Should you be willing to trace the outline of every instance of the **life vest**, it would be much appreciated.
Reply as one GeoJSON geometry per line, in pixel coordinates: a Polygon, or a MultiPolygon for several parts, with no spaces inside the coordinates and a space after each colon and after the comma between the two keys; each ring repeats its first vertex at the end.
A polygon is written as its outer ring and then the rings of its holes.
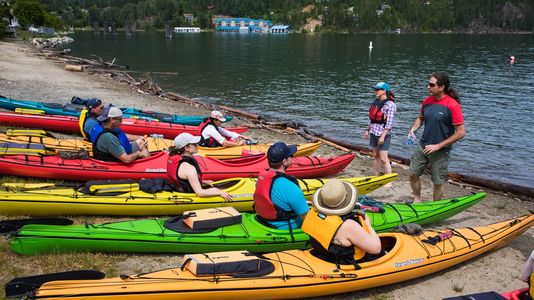
{"type": "Polygon", "coordinates": [[[80,131],[84,139],[89,139],[84,129],[84,126],[88,116],[88,110],[84,108],[80,113],[79,120],[78,124],[79,124],[80,131]]]}
{"type": "Polygon", "coordinates": [[[375,99],[372,103],[369,110],[369,118],[371,123],[386,124],[387,120],[387,116],[382,111],[383,106],[389,101],[394,101],[393,99],[389,98],[387,98],[387,99],[383,101],[379,99],[375,99]]]}
{"type": "Polygon", "coordinates": [[[97,146],[98,140],[103,133],[109,132],[113,134],[118,138],[121,145],[125,150],[126,154],[132,154],[132,147],[126,135],[122,130],[118,129],[114,131],[108,131],[104,129],[101,125],[95,125],[92,130],[90,135],[92,144],[93,154],[94,158],[101,160],[108,161],[121,161],[109,153],[105,152],[99,150],[97,146]]]}
{"type": "Polygon", "coordinates": [[[295,184],[298,185],[298,181],[293,176],[289,176],[282,172],[275,171],[271,169],[261,170],[259,174],[258,179],[253,197],[254,201],[254,209],[259,218],[269,221],[278,221],[291,220],[297,215],[292,211],[285,211],[273,203],[271,197],[271,192],[274,181],[276,178],[283,177],[287,178],[295,184]]]}
{"type": "Polygon", "coordinates": [[[345,220],[351,219],[357,222],[368,232],[371,232],[362,216],[351,213],[343,216],[331,215],[326,215],[319,212],[316,208],[312,208],[307,214],[301,229],[311,237],[311,243],[314,250],[314,254],[319,257],[328,261],[334,262],[337,264],[353,264],[364,258],[366,252],[357,247],[344,247],[331,243],[334,237],[345,220]]]}
{"type": "Polygon", "coordinates": [[[215,125],[211,118],[207,118],[203,120],[203,122],[199,125],[200,131],[200,135],[201,139],[199,143],[200,146],[207,147],[222,147],[222,145],[212,137],[206,138],[202,135],[203,131],[209,126],[214,126],[217,131],[218,131],[218,126],[215,125]]]}
{"type": "Polygon", "coordinates": [[[188,193],[195,193],[191,185],[187,179],[183,179],[178,176],[178,172],[179,168],[182,163],[186,162],[192,165],[196,169],[198,178],[200,183],[202,183],[202,173],[199,165],[195,158],[190,156],[175,155],[168,157],[167,164],[167,175],[170,180],[183,192],[188,193]]]}

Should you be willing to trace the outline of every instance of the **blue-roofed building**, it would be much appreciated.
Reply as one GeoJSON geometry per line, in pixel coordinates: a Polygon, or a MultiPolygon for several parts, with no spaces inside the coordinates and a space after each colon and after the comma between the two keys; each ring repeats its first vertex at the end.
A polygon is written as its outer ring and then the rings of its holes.
{"type": "Polygon", "coordinates": [[[269,20],[258,19],[244,18],[219,18],[214,20],[215,27],[217,31],[228,32],[243,32],[243,28],[248,27],[248,32],[267,32],[270,28],[272,26],[272,22],[269,20]]]}
{"type": "Polygon", "coordinates": [[[274,25],[276,26],[272,26],[270,30],[271,33],[289,33],[290,31],[290,29],[288,25],[274,25]]]}

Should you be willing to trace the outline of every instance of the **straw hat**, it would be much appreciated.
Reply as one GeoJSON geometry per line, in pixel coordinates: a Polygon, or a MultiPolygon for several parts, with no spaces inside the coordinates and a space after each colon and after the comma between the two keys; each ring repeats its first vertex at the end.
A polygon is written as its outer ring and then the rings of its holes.
{"type": "Polygon", "coordinates": [[[319,189],[314,193],[312,202],[316,209],[320,212],[327,215],[345,215],[355,208],[357,200],[357,190],[354,185],[347,182],[336,179],[331,179],[325,183],[323,187],[319,189]]]}

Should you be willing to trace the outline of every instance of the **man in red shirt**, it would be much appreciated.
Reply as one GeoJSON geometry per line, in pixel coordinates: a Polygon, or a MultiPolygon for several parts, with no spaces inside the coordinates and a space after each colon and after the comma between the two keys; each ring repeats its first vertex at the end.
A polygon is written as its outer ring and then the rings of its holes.
{"type": "Polygon", "coordinates": [[[444,73],[434,73],[430,78],[427,85],[430,96],[424,99],[419,115],[416,119],[409,132],[409,136],[415,136],[415,132],[424,124],[424,130],[418,146],[412,156],[410,164],[410,181],[414,197],[414,202],[421,202],[421,184],[420,177],[427,166],[430,168],[432,181],[434,185],[433,199],[438,200],[443,198],[443,185],[447,177],[448,171],[448,163],[452,146],[457,141],[465,136],[465,131],[464,120],[460,103],[460,98],[456,90],[450,87],[450,81],[448,75],[444,73]]]}

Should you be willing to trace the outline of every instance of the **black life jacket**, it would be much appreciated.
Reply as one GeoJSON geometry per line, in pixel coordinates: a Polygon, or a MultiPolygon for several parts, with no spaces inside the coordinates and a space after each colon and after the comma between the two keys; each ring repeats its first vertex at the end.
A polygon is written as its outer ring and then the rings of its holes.
{"type": "Polygon", "coordinates": [[[298,186],[298,182],[296,178],[288,175],[282,172],[275,171],[271,169],[261,170],[259,174],[258,179],[253,197],[254,201],[254,209],[259,219],[265,221],[281,221],[290,220],[296,217],[296,214],[292,211],[285,211],[273,203],[271,197],[271,192],[274,181],[276,178],[283,177],[288,179],[298,186]]]}
{"type": "Polygon", "coordinates": [[[185,162],[190,164],[196,169],[198,178],[200,183],[202,183],[202,172],[198,163],[195,158],[190,156],[184,156],[176,155],[169,157],[168,161],[167,170],[167,174],[169,178],[177,187],[181,191],[185,193],[195,193],[191,185],[187,179],[183,179],[178,176],[178,172],[181,164],[185,162]]]}
{"type": "Polygon", "coordinates": [[[92,148],[93,152],[93,157],[98,160],[109,161],[121,162],[121,160],[117,158],[110,153],[99,150],[97,146],[99,138],[105,133],[109,132],[116,136],[124,149],[127,155],[132,153],[132,147],[126,135],[123,131],[119,129],[116,131],[110,131],[106,130],[101,126],[94,126],[91,135],[92,148]]]}
{"type": "Polygon", "coordinates": [[[386,124],[387,120],[387,116],[382,111],[383,106],[389,101],[394,101],[392,98],[388,97],[387,99],[383,101],[379,99],[375,99],[372,103],[369,110],[369,118],[371,123],[386,124]]]}
{"type": "Polygon", "coordinates": [[[217,131],[218,131],[218,126],[216,126],[211,118],[206,118],[199,126],[201,139],[199,143],[200,146],[205,147],[222,147],[222,144],[221,144],[213,138],[212,137],[206,138],[202,135],[203,131],[209,126],[214,126],[217,131]]]}

